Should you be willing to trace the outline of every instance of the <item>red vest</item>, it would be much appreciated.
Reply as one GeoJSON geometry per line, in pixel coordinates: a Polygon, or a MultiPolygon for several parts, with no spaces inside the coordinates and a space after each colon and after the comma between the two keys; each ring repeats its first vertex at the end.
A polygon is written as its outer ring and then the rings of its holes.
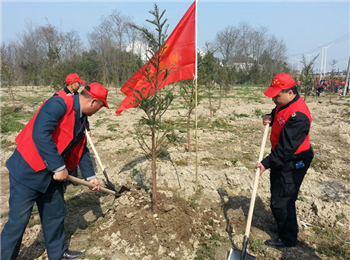
{"type": "MultiPolygon", "coordinates": [[[[36,171],[42,170],[46,168],[45,163],[44,163],[35,146],[34,142],[32,138],[33,130],[33,126],[36,118],[42,106],[33,117],[18,135],[15,140],[17,144],[17,149],[20,153],[26,162],[36,171]]],[[[52,138],[57,147],[59,154],[61,154],[73,139],[74,135],[75,116],[75,112],[73,109],[73,102],[74,104],[73,96],[62,96],[67,106],[67,110],[65,115],[59,120],[58,124],[52,134],[52,138]]],[[[70,151],[65,158],[65,163],[68,170],[72,170],[78,166],[84,147],[86,137],[78,142],[70,151]]]]}
{"type": "Polygon", "coordinates": [[[68,94],[63,90],[61,90],[55,93],[56,94],[61,97],[69,95],[70,94],[68,94]]]}
{"type": "MultiPolygon", "coordinates": [[[[295,102],[291,104],[286,108],[285,108],[279,112],[278,112],[280,108],[278,107],[276,108],[274,117],[274,121],[271,128],[271,132],[270,139],[272,148],[270,149],[274,150],[275,147],[278,143],[280,134],[285,124],[289,119],[296,112],[300,112],[306,115],[309,119],[311,125],[312,119],[312,117],[310,112],[306,104],[300,96],[299,99],[295,102]]],[[[299,146],[295,154],[298,154],[311,148],[310,147],[309,133],[303,143],[299,146]]]]}

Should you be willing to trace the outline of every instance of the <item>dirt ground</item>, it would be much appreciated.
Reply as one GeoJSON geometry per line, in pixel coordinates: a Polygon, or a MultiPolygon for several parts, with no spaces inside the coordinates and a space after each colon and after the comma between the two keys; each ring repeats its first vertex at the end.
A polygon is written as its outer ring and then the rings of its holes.
{"type": "MultiPolygon", "coordinates": [[[[134,137],[134,125],[142,115],[142,111],[135,109],[126,110],[116,117],[115,112],[123,97],[119,91],[111,88],[108,99],[110,110],[104,109],[89,119],[94,144],[110,179],[116,186],[125,185],[132,189],[114,201],[113,196],[98,192],[90,192],[86,187],[69,185],[66,194],[67,214],[65,223],[66,233],[66,242],[70,249],[84,251],[84,260],[181,259],[226,259],[231,247],[241,249],[257,162],[263,133],[261,114],[269,113],[273,107],[272,100],[263,96],[263,88],[253,88],[248,92],[241,87],[235,87],[228,98],[222,100],[222,104],[213,117],[209,116],[208,102],[204,99],[198,108],[198,154],[186,150],[186,133],[181,129],[177,131],[182,141],[167,150],[157,162],[157,173],[159,202],[155,208],[151,203],[151,171],[150,162],[142,152],[134,137]],[[196,184],[196,163],[198,155],[198,182],[196,184]]],[[[302,185],[297,204],[299,227],[299,244],[296,248],[276,249],[266,247],[262,241],[277,236],[269,231],[273,219],[269,206],[269,171],[265,172],[260,178],[249,241],[248,252],[260,259],[350,259],[350,175],[349,171],[350,155],[350,98],[334,94],[331,99],[326,95],[317,98],[308,95],[306,101],[313,115],[313,121],[310,136],[315,153],[315,158],[302,185]]],[[[19,260],[47,259],[38,212],[35,208],[23,238],[19,260]]],[[[1,231],[7,220],[9,188],[8,175],[5,163],[15,148],[14,139],[19,132],[1,135],[1,231]]],[[[47,87],[35,87],[34,92],[31,88],[15,87],[15,102],[1,102],[1,107],[8,106],[20,107],[20,111],[36,111],[42,102],[32,102],[30,98],[41,96],[43,100],[51,96],[53,91],[47,87]]],[[[175,124],[185,121],[185,111],[176,99],[172,107],[164,116],[175,124]]],[[[99,179],[104,179],[101,169],[91,148],[90,150],[99,179]]],[[[5,88],[0,95],[10,98],[5,88]]],[[[269,153],[270,145],[267,141],[265,154],[269,153]]]]}

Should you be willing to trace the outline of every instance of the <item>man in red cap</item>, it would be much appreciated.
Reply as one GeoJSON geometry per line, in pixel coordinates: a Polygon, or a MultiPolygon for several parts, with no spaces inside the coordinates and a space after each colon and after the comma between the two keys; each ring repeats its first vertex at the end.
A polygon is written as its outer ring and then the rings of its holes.
{"type": "Polygon", "coordinates": [[[270,227],[270,231],[278,233],[278,237],[273,239],[266,240],[265,244],[272,247],[293,247],[297,245],[298,226],[296,214],[295,202],[297,198],[300,186],[313,158],[313,150],[310,144],[309,135],[312,119],[311,114],[306,104],[297,91],[293,78],[288,74],[280,73],[275,76],[271,84],[264,94],[272,99],[276,106],[269,115],[263,116],[263,125],[271,124],[271,153],[255,167],[260,168],[261,175],[266,169],[270,169],[270,184],[271,198],[270,207],[276,222],[277,226],[270,227]]]}
{"type": "Polygon", "coordinates": [[[73,74],[69,74],[66,78],[66,85],[65,89],[62,90],[56,93],[58,93],[63,92],[67,94],[74,94],[78,93],[78,91],[82,83],[85,83],[85,81],[80,78],[77,73],[71,73],[73,74]]]}
{"type": "Polygon", "coordinates": [[[1,259],[12,260],[16,259],[20,249],[23,234],[29,221],[34,204],[36,203],[40,217],[48,256],[49,260],[70,259],[82,258],[83,252],[69,250],[64,243],[65,234],[64,227],[64,221],[66,210],[64,198],[65,182],[69,171],[79,166],[84,178],[96,186],[91,190],[99,190],[100,184],[96,177],[88,148],[86,144],[85,130],[87,117],[93,115],[103,107],[108,107],[107,100],[108,89],[97,83],[93,83],[83,89],[80,95],[53,96],[45,102],[16,138],[17,147],[12,155],[6,163],[9,172],[10,186],[10,192],[8,220],[1,234],[1,259]]]}

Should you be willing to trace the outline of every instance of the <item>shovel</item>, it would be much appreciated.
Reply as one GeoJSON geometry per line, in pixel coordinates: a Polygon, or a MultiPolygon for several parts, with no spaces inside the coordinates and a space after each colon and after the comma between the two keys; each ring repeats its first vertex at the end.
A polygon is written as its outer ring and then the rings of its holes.
{"type": "MultiPolygon", "coordinates": [[[[228,260],[254,260],[257,258],[247,253],[246,248],[247,250],[248,239],[250,231],[253,213],[255,202],[256,194],[259,180],[260,172],[260,168],[257,168],[256,171],[253,188],[252,197],[250,203],[249,211],[248,215],[247,222],[244,239],[243,238],[243,243],[242,250],[235,249],[231,248],[228,258],[228,260]]],[[[263,138],[260,151],[259,159],[258,164],[263,158],[263,156],[266,142],[269,129],[269,125],[268,123],[265,127],[263,138]]]]}
{"type": "Polygon", "coordinates": [[[111,190],[113,190],[118,193],[120,193],[124,191],[130,191],[130,189],[123,185],[118,189],[115,186],[115,185],[110,182],[108,178],[107,174],[101,161],[96,150],[94,145],[88,132],[85,129],[86,138],[87,136],[88,141],[90,144],[93,150],[99,164],[103,172],[105,178],[104,182],[107,188],[111,190]]]}

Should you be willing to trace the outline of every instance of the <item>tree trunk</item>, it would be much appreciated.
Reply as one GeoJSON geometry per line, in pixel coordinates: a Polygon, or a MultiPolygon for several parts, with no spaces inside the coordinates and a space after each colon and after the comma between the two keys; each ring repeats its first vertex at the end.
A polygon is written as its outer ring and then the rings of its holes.
{"type": "Polygon", "coordinates": [[[191,111],[189,111],[187,117],[187,138],[188,152],[191,152],[191,140],[190,125],[190,117],[191,111]]]}
{"type": "Polygon", "coordinates": [[[210,116],[213,117],[212,101],[211,98],[211,92],[209,89],[209,104],[210,116]]]}
{"type": "Polygon", "coordinates": [[[152,137],[151,135],[152,141],[152,149],[151,153],[152,159],[152,168],[151,166],[152,172],[152,202],[155,206],[157,203],[157,189],[156,170],[156,144],[155,129],[152,129],[152,137]]]}

